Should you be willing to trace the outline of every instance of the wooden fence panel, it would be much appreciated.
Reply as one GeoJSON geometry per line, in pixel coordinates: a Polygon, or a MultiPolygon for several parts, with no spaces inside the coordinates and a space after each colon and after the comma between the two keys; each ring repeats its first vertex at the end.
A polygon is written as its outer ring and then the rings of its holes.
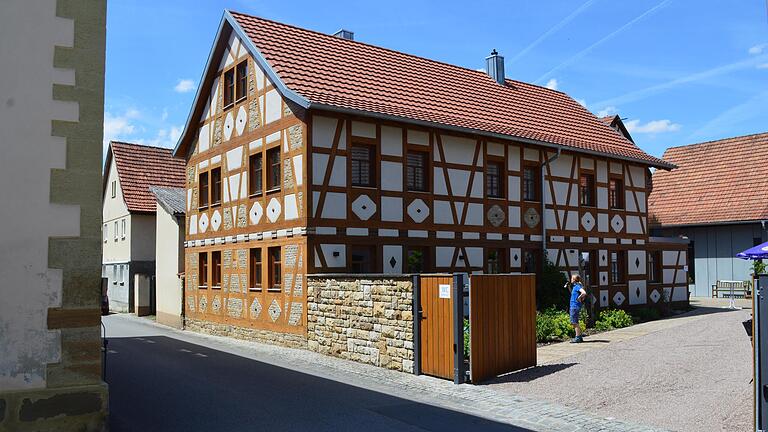
{"type": "Polygon", "coordinates": [[[420,296],[421,316],[414,319],[421,319],[420,341],[421,363],[421,373],[443,378],[453,379],[454,363],[453,344],[454,346],[453,327],[454,323],[452,306],[454,301],[452,291],[453,279],[452,275],[426,275],[420,277],[420,296]],[[443,298],[440,294],[440,285],[447,285],[449,298],[445,298],[445,287],[443,287],[443,298]]]}
{"type": "Polygon", "coordinates": [[[509,372],[536,365],[536,351],[535,328],[536,322],[535,275],[471,275],[470,280],[470,359],[471,381],[475,383],[509,372]]]}

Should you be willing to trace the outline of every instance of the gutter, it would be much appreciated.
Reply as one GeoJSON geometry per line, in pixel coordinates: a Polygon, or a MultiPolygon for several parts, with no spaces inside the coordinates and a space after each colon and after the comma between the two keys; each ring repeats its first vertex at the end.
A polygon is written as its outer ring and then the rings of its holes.
{"type": "Polygon", "coordinates": [[[541,217],[542,231],[542,257],[546,258],[547,250],[546,218],[546,203],[544,195],[545,169],[544,168],[548,166],[561,155],[561,149],[559,146],[557,149],[557,153],[551,157],[545,160],[541,167],[541,209],[542,213],[541,217]]]}

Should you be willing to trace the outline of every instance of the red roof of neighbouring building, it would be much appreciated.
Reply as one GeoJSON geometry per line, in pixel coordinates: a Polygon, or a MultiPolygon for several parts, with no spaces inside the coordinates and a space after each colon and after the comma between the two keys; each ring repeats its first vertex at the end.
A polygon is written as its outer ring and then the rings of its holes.
{"type": "MultiPolygon", "coordinates": [[[[653,166],[672,168],[669,164],[644,152],[633,143],[620,135],[565,93],[526,83],[507,79],[504,85],[499,84],[484,72],[448,64],[371,45],[235,12],[229,12],[237,25],[250,40],[285,86],[309,102],[310,108],[329,109],[367,113],[403,120],[538,142],[549,143],[586,151],[637,160],[653,166]]],[[[189,141],[185,132],[181,139],[189,141]]]]}
{"type": "Polygon", "coordinates": [[[648,199],[650,222],[655,225],[690,225],[768,220],[768,177],[761,175],[768,164],[768,132],[678,147],[669,148],[663,155],[664,159],[679,167],[671,172],[657,171],[653,174],[653,190],[648,199]]]}
{"type": "Polygon", "coordinates": [[[184,159],[173,157],[171,149],[121,142],[111,141],[106,163],[109,167],[110,157],[114,157],[116,168],[125,202],[130,212],[149,212],[154,213],[156,209],[156,197],[150,190],[150,186],[164,186],[181,188],[185,187],[185,163],[184,159]]]}

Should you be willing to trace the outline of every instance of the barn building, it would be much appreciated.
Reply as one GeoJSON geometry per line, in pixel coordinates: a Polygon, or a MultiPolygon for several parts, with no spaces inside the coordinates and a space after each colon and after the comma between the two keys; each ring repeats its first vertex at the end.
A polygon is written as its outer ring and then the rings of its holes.
{"type": "Polygon", "coordinates": [[[589,278],[599,307],[624,307],[657,303],[666,295],[671,301],[687,302],[685,243],[649,237],[647,223],[649,168],[668,170],[675,166],[648,154],[563,92],[505,78],[503,57],[494,51],[486,60],[488,73],[455,66],[355,41],[350,31],[328,35],[227,10],[224,15],[175,156],[186,159],[186,315],[188,323],[219,323],[241,328],[306,335],[306,275],[320,273],[537,272],[545,257],[567,271],[582,269],[589,278]]]}

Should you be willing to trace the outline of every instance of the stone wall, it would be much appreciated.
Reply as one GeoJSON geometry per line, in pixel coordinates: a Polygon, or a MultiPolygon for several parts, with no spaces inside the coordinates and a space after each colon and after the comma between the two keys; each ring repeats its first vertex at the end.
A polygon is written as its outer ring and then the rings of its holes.
{"type": "Polygon", "coordinates": [[[253,341],[295,348],[307,349],[307,340],[305,336],[297,334],[279,332],[239,326],[196,319],[186,317],[184,321],[186,330],[217,336],[229,337],[249,341],[253,341]]]}
{"type": "Polygon", "coordinates": [[[412,308],[413,290],[411,278],[407,276],[367,276],[355,275],[339,276],[317,275],[308,277],[307,291],[308,321],[307,339],[309,349],[324,354],[396,370],[412,373],[414,356],[413,345],[413,321],[412,308]]]}

